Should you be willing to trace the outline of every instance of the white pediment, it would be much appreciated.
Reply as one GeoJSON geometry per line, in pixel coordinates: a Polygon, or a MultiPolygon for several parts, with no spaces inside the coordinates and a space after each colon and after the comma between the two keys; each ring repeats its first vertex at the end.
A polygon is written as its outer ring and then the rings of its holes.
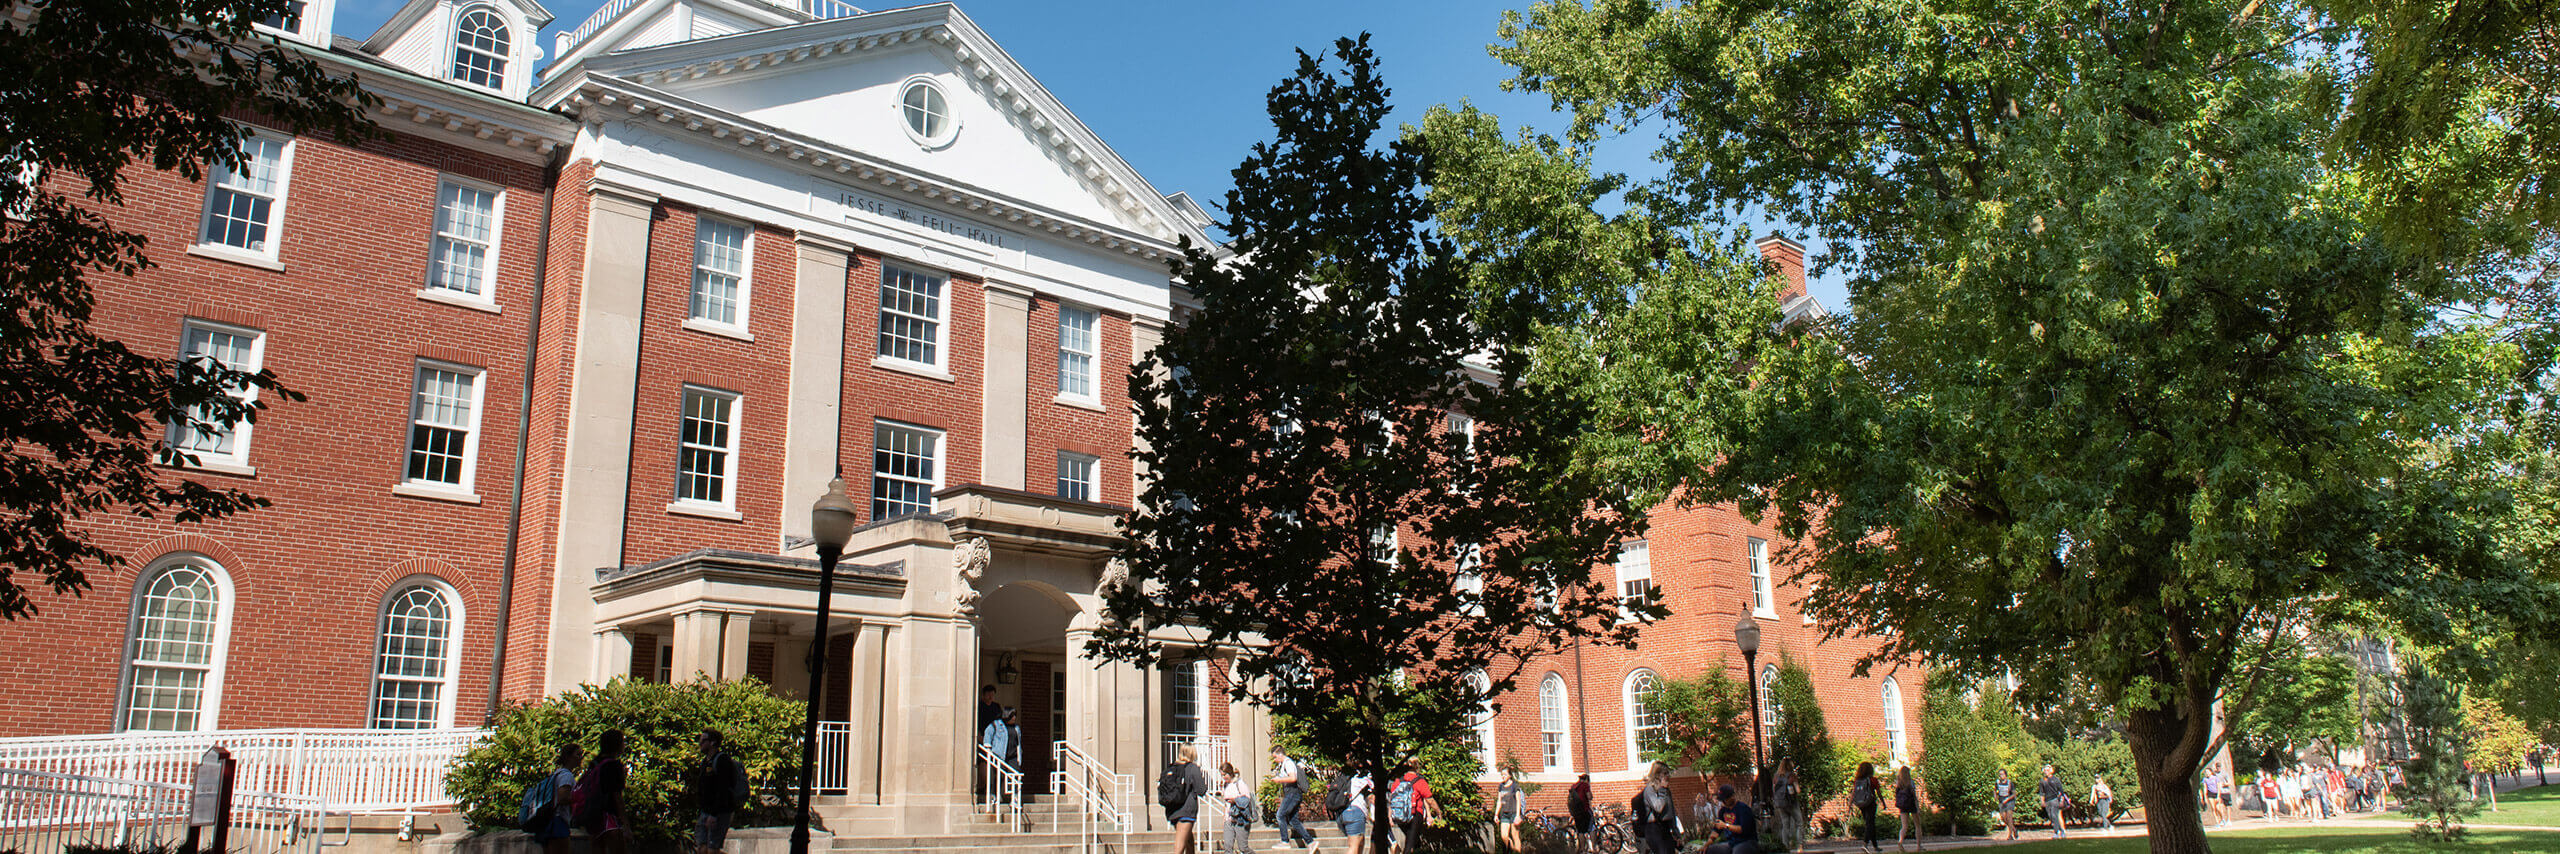
{"type": "Polygon", "coordinates": [[[1179,235],[1206,242],[1198,225],[1167,201],[954,7],[947,4],[896,10],[591,55],[579,62],[584,72],[624,80],[739,119],[845,151],[977,195],[987,195],[1169,242],[1179,235]],[[937,91],[952,129],[938,138],[917,133],[901,104],[911,87],[922,85],[937,91]]]}

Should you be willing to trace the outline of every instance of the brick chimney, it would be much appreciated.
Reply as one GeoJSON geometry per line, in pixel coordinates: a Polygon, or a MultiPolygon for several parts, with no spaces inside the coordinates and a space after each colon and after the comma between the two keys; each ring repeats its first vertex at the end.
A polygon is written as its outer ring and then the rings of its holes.
{"type": "Polygon", "coordinates": [[[1754,241],[1762,256],[1786,279],[1779,297],[1781,306],[1788,305],[1807,294],[1804,248],[1801,243],[1777,234],[1772,234],[1754,241]]]}

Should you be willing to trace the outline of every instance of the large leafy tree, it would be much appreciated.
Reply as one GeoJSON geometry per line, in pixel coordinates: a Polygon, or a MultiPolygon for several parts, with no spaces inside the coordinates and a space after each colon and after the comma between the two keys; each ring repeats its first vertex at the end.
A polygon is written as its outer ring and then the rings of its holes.
{"type": "MultiPolygon", "coordinates": [[[[1255,146],[1226,202],[1231,253],[1192,245],[1174,268],[1176,283],[1198,301],[1131,377],[1146,477],[1136,511],[1124,517],[1126,577],[1106,587],[1111,626],[1097,633],[1097,654],[1144,663],[1161,659],[1169,642],[1233,656],[1236,695],[1309,723],[1302,736],[1316,755],[1389,767],[1464,734],[1474,714],[1510,686],[1528,658],[1585,638],[1631,643],[1636,622],[1616,618],[1660,614],[1658,602],[1620,603],[1589,571],[1612,554],[1634,519],[1623,493],[1563,462],[1564,439],[1580,431],[1576,398],[1526,387],[1502,317],[1477,311],[1452,246],[1432,233],[1419,189],[1427,165],[1420,148],[1399,140],[1375,147],[1389,97],[1365,38],[1337,43],[1330,66],[1302,53],[1297,73],[1269,93],[1275,140],[1255,146]]],[[[1385,786],[1371,815],[1384,815],[1385,786]]]]}
{"type": "Polygon", "coordinates": [[[2242,668],[2259,672],[2261,687],[2251,703],[2226,706],[2226,714],[2231,715],[2230,738],[2235,754],[2246,766],[2268,768],[2294,765],[2300,752],[2318,745],[2334,747],[2357,740],[2362,732],[2356,704],[2356,675],[2352,661],[2305,647],[2316,641],[2288,637],[2289,642],[2253,656],[2244,653],[2242,668]]]}
{"type": "Polygon", "coordinates": [[[1795,764],[1799,789],[1809,815],[1843,792],[1847,782],[1830,760],[1837,750],[1809,670],[1792,656],[1782,656],[1778,679],[1774,691],[1780,713],[1772,725],[1774,732],[1769,748],[1769,762],[1791,761],[1795,764]]]}
{"type": "MultiPolygon", "coordinates": [[[[1956,680],[1933,680],[1928,687],[1922,708],[1921,729],[1923,751],[1917,764],[1921,781],[1934,805],[1944,810],[1950,836],[1963,832],[1962,828],[1997,808],[1995,785],[2002,761],[1998,737],[1976,713],[1973,704],[1956,680]]],[[[2032,780],[2012,780],[2023,792],[2032,780]]]]}
{"type": "Polygon", "coordinates": [[[238,164],[241,129],[225,117],[247,111],[299,133],[363,134],[369,96],[302,50],[255,32],[251,23],[288,13],[287,0],[67,0],[30,4],[0,23],[0,211],[0,350],[0,465],[0,619],[32,618],[40,610],[29,586],[75,594],[87,588],[86,571],[124,563],[85,520],[112,512],[198,523],[266,504],[243,490],[200,483],[159,467],[194,463],[193,455],[163,447],[168,424],[182,418],[213,430],[252,418],[265,400],[299,398],[266,372],[248,375],[212,363],[141,353],[92,328],[92,276],[132,276],[151,266],[144,238],[113,223],[130,168],[168,169],[197,180],[211,164],[238,164]],[[252,387],[262,389],[261,403],[241,404],[233,394],[252,387]]]}
{"type": "MultiPolygon", "coordinates": [[[[2440,470],[2437,454],[2514,377],[2515,359],[2490,334],[2449,322],[2445,310],[2476,296],[2465,264],[2487,252],[2417,252],[2374,235],[2359,178],[2322,159],[2338,110],[2329,72],[2352,38],[2292,26],[2315,13],[2297,4],[2038,4],[1999,0],[1800,3],[1544,3],[1507,22],[1496,54],[1575,117],[1567,140],[1513,142],[1457,113],[1430,127],[1435,149],[1482,169],[1434,176],[1435,199],[1468,248],[1529,254],[1572,227],[1597,230],[1638,258],[1622,304],[1548,320],[1538,351],[1557,380],[1584,388],[1601,424],[1637,432],[1584,445],[1590,456],[1701,501],[1733,500],[1805,539],[1791,552],[1825,631],[1879,636],[1873,661],[1925,657],[1957,678],[2015,673],[2033,706],[2082,690],[2123,721],[2145,801],[2186,804],[2211,737],[2211,711],[2242,648],[2277,611],[2308,601],[2344,603],[2428,641],[2493,635],[2493,626],[2542,612],[2551,585],[2515,569],[2488,523],[2507,510],[2491,493],[2440,470]],[[1694,238],[1748,205],[1828,237],[1857,312],[1820,335],[1795,336],[1694,238]],[[1662,129],[1665,176],[1621,193],[1631,213],[1608,218],[1559,210],[1611,184],[1573,174],[1581,145],[1642,122],[1662,129]]],[[[2197,816],[2174,810],[2149,826],[2154,851],[2206,850],[2197,816]]],[[[1539,286],[1527,264],[1481,266],[1488,294],[1539,286]]]]}

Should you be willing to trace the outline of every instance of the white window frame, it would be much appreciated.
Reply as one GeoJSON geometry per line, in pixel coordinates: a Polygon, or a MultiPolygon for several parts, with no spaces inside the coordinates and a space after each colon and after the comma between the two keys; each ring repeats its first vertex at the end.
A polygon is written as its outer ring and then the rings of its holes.
{"type": "Polygon", "coordinates": [[[1368,558],[1384,566],[1391,572],[1399,567],[1401,558],[1401,532],[1399,527],[1391,522],[1371,528],[1366,539],[1368,558]]]}
{"type": "Polygon", "coordinates": [[[440,176],[433,205],[432,224],[428,263],[418,296],[434,299],[465,302],[480,306],[494,306],[498,264],[503,238],[506,192],[495,185],[447,174],[440,176]],[[450,231],[444,201],[448,188],[466,189],[490,194],[489,236],[485,243],[470,240],[450,231]],[[477,294],[439,284],[439,272],[443,269],[444,245],[451,242],[479,244],[483,250],[477,294]]]}
{"type": "MultiPolygon", "coordinates": [[[[896,89],[896,99],[892,104],[897,124],[916,144],[929,150],[945,147],[955,140],[962,124],[955,108],[956,102],[932,76],[918,74],[905,79],[896,89]],[[933,99],[940,101],[940,116],[942,122],[940,128],[924,129],[916,127],[909,114],[910,108],[907,102],[911,93],[920,87],[929,91],[933,99]]],[[[919,109],[931,115],[931,105],[919,109]]]]}
{"type": "Polygon", "coordinates": [[[1461,459],[1473,460],[1475,453],[1475,442],[1476,422],[1469,414],[1452,411],[1446,415],[1446,429],[1451,433],[1460,436],[1461,459]]]}
{"type": "MultiPolygon", "coordinates": [[[[187,440],[196,430],[186,422],[191,415],[172,420],[168,442],[172,447],[197,457],[195,468],[251,474],[249,459],[253,423],[245,419],[234,423],[229,427],[231,450],[223,452],[196,450],[187,447],[187,440]]],[[[194,357],[188,343],[196,330],[247,337],[251,341],[246,364],[228,366],[252,375],[263,369],[265,334],[263,330],[189,317],[182,322],[180,349],[182,359],[194,357]]],[[[245,404],[255,403],[259,390],[254,384],[230,391],[233,398],[245,404]]]]}
{"type": "Polygon", "coordinates": [[[1631,671],[1622,682],[1621,691],[1623,719],[1625,724],[1625,747],[1629,770],[1642,770],[1647,764],[1642,757],[1642,734],[1645,729],[1660,729],[1665,725],[1659,710],[1650,708],[1647,699],[1660,689],[1660,678],[1652,669],[1639,667],[1631,671]],[[1642,724],[1648,716],[1654,720],[1649,728],[1642,724]]]}
{"type": "Polygon", "coordinates": [[[684,384],[681,389],[679,400],[677,442],[678,452],[671,509],[695,509],[732,512],[737,505],[739,452],[743,402],[739,393],[693,384],[684,384]],[[721,425],[726,442],[718,445],[699,444],[686,440],[686,427],[693,414],[692,403],[696,397],[726,401],[728,418],[721,425]],[[697,449],[718,454],[720,463],[718,472],[707,472],[703,475],[717,478],[720,485],[720,501],[707,501],[689,497],[687,487],[689,474],[685,466],[685,452],[697,449]]]}
{"type": "Polygon", "coordinates": [[[1482,670],[1468,673],[1469,684],[1479,693],[1485,695],[1485,701],[1476,708],[1470,718],[1470,724],[1476,743],[1478,758],[1482,769],[1478,779],[1485,780],[1499,779],[1501,773],[1497,759],[1496,741],[1498,712],[1491,699],[1491,680],[1482,670]]]}
{"type": "Polygon", "coordinates": [[[505,94],[511,87],[523,28],[509,15],[495,5],[483,2],[456,7],[447,30],[444,72],[442,79],[458,85],[505,94]],[[485,11],[496,19],[506,40],[504,54],[493,54],[474,48],[465,48],[462,44],[464,20],[477,11],[485,11]],[[495,73],[497,78],[496,86],[465,80],[458,72],[457,67],[465,50],[479,56],[494,56],[498,63],[495,73]]]}
{"type": "Polygon", "coordinates": [[[875,419],[874,463],[872,470],[871,513],[873,521],[920,513],[931,513],[933,508],[932,494],[941,488],[947,468],[947,432],[939,429],[883,419],[875,419]],[[885,449],[882,443],[885,432],[904,431],[927,437],[932,445],[931,453],[926,455],[933,470],[928,480],[884,472],[881,457],[885,449]],[[882,504],[889,500],[881,492],[883,480],[902,484],[923,485],[926,497],[923,509],[891,514],[882,513],[882,504]]]}
{"type": "Polygon", "coordinates": [[[325,34],[314,33],[320,21],[332,18],[330,11],[334,4],[331,0],[305,0],[302,11],[294,22],[296,26],[290,29],[273,25],[263,20],[251,22],[255,30],[307,43],[319,44],[326,39],[325,34]]]}
{"type": "MultiPolygon", "coordinates": [[[[950,336],[943,335],[950,314],[951,280],[947,274],[926,272],[922,269],[892,262],[883,262],[880,276],[880,289],[877,361],[940,373],[949,362],[950,336]],[[899,275],[935,283],[927,300],[932,314],[926,315],[891,307],[892,278],[899,275]],[[926,350],[931,359],[922,361],[889,353],[890,322],[893,318],[920,323],[928,336],[913,342],[926,350]]],[[[900,341],[912,340],[902,335],[900,341]]]]}
{"type": "Polygon", "coordinates": [[[1766,663],[1758,675],[1761,719],[1761,736],[1764,744],[1776,744],[1783,708],[1775,691],[1780,677],[1780,667],[1775,663],[1766,663]]]}
{"type": "Polygon", "coordinates": [[[1750,577],[1753,600],[1753,615],[1759,618],[1774,619],[1776,615],[1767,553],[1768,545],[1766,540],[1758,538],[1748,538],[1746,559],[1750,577]]]}
{"type": "Polygon", "coordinates": [[[1177,663],[1168,668],[1166,734],[1176,739],[1199,739],[1207,736],[1209,712],[1208,694],[1210,683],[1207,658],[1198,658],[1177,663]],[[1187,716],[1182,713],[1186,703],[1192,712],[1187,716]],[[1190,725],[1189,729],[1180,728],[1186,719],[1190,725]],[[1191,684],[1187,686],[1183,684],[1187,677],[1191,684]]]}
{"type": "Polygon", "coordinates": [[[1560,675],[1550,672],[1541,681],[1539,691],[1539,726],[1543,770],[1547,772],[1568,772],[1572,768],[1571,743],[1570,697],[1564,681],[1560,675]]]}
{"type": "Polygon", "coordinates": [[[1643,538],[1621,542],[1614,565],[1617,597],[1620,606],[1618,622],[1633,622],[1641,617],[1629,607],[1637,596],[1653,592],[1655,588],[1650,570],[1649,541],[1643,538]]]}
{"type": "Polygon", "coordinates": [[[1059,307],[1058,338],[1058,400],[1099,406],[1100,397],[1099,370],[1100,311],[1061,303],[1059,307]],[[1080,316],[1084,325],[1080,333],[1084,340],[1084,349],[1071,347],[1071,337],[1079,333],[1073,321],[1080,316]],[[1073,385],[1080,379],[1083,391],[1074,390],[1073,385]]]}
{"type": "Polygon", "coordinates": [[[1461,615],[1479,617],[1484,614],[1482,599],[1485,583],[1482,567],[1482,546],[1477,544],[1463,544],[1456,548],[1453,571],[1453,583],[1456,591],[1472,597],[1474,601],[1461,600],[1457,609],[1461,615]]]}
{"type": "Polygon", "coordinates": [[[1076,500],[1100,502],[1100,456],[1061,450],[1057,454],[1057,495],[1076,500]],[[1068,489],[1070,485],[1081,487],[1085,494],[1081,497],[1069,494],[1068,489]],[[1083,478],[1072,478],[1069,473],[1079,466],[1083,469],[1083,478]]]}
{"type": "Polygon", "coordinates": [[[1883,678],[1880,696],[1888,750],[1891,762],[1898,767],[1906,764],[1907,746],[1903,714],[1903,704],[1897,681],[1891,676],[1883,678]]]}
{"type": "Polygon", "coordinates": [[[128,731],[132,724],[132,705],[137,667],[197,669],[204,674],[199,686],[194,730],[150,730],[204,732],[218,729],[232,615],[237,607],[236,590],[224,568],[208,556],[192,552],[164,555],[138,574],[131,594],[115,709],[114,730],[128,731]],[[164,575],[183,566],[206,573],[212,584],[215,604],[207,663],[200,665],[171,662],[142,663],[139,659],[145,593],[164,575]]]}
{"type": "MultiPolygon", "coordinates": [[[[405,421],[403,452],[401,457],[399,486],[401,491],[419,491],[441,495],[472,495],[475,489],[477,452],[482,434],[481,426],[487,382],[486,369],[431,359],[417,359],[413,366],[411,391],[408,397],[409,416],[405,421]],[[415,479],[410,476],[412,458],[417,452],[415,429],[419,426],[419,410],[424,374],[431,370],[463,374],[472,378],[469,421],[462,454],[460,478],[456,483],[415,479]]],[[[451,430],[447,425],[430,425],[451,430]]]]}
{"type": "Polygon", "coordinates": [[[373,662],[373,677],[365,713],[368,729],[405,729],[417,727],[385,727],[381,712],[385,683],[396,682],[437,685],[437,709],[431,723],[434,729],[452,727],[457,705],[458,674],[461,666],[461,628],[466,625],[463,603],[455,588],[438,577],[420,575],[403,579],[388,590],[377,607],[376,651],[373,662]],[[390,608],[412,591],[422,589],[440,598],[445,609],[442,677],[432,679],[387,675],[383,668],[388,655],[390,608]]]}
{"type": "Polygon", "coordinates": [[[215,200],[226,191],[254,196],[258,193],[224,184],[226,179],[238,173],[220,163],[208,164],[200,215],[189,253],[243,261],[262,266],[277,266],[290,195],[290,185],[297,138],[292,135],[257,127],[241,125],[245,137],[280,143],[274,166],[276,176],[265,225],[265,240],[254,249],[206,239],[216,213],[215,200]]]}
{"type": "Polygon", "coordinates": [[[748,331],[755,266],[754,261],[756,229],[751,223],[705,214],[697,216],[693,258],[684,325],[687,328],[753,340],[748,331]],[[733,320],[719,320],[697,310],[697,304],[706,305],[710,301],[704,290],[707,278],[714,275],[735,277],[733,320]],[[713,267],[708,258],[708,250],[717,245],[710,239],[715,228],[736,229],[740,234],[738,266],[734,271],[713,267]]]}

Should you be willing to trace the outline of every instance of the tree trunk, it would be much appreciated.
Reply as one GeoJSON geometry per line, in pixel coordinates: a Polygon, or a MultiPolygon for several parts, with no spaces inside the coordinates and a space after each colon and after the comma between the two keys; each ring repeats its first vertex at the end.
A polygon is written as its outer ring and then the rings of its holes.
{"type": "MultiPolygon", "coordinates": [[[[2206,727],[2177,707],[2189,703],[2173,703],[2162,707],[2132,712],[2127,717],[2127,737],[2141,787],[2150,849],[2155,854],[2202,854],[2210,851],[2198,805],[2198,788],[2193,777],[2201,759],[2206,727]]],[[[2209,709],[2200,706],[2197,713],[2210,715],[2209,709]]]]}

